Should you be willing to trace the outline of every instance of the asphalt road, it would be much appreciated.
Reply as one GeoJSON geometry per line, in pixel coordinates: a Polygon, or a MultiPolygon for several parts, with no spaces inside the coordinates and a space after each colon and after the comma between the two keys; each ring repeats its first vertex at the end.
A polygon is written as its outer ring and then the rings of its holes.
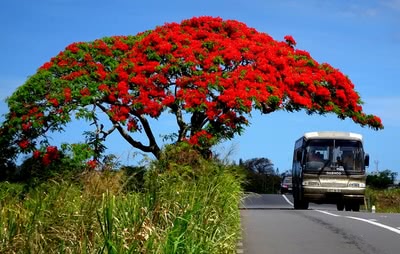
{"type": "Polygon", "coordinates": [[[310,208],[306,210],[293,210],[293,200],[291,194],[281,195],[265,195],[249,194],[243,201],[241,208],[242,227],[243,231],[242,240],[238,247],[238,253],[255,254],[301,254],[305,253],[310,254],[400,254],[400,214],[392,214],[337,211],[335,205],[319,205],[310,203],[310,208]]]}

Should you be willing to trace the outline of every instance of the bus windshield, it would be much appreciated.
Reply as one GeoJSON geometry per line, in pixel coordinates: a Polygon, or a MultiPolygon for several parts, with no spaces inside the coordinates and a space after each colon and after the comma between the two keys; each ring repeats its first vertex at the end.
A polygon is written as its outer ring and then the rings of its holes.
{"type": "Polygon", "coordinates": [[[347,174],[355,173],[354,174],[364,173],[365,170],[364,165],[364,153],[361,141],[326,139],[314,139],[308,141],[306,145],[305,171],[322,173],[324,171],[331,171],[344,172],[347,174]]]}

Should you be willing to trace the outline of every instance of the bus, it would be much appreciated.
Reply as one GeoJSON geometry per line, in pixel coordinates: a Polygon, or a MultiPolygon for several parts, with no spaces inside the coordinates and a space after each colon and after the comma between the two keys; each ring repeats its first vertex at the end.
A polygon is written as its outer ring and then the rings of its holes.
{"type": "Polygon", "coordinates": [[[369,155],[364,152],[362,135],[350,132],[322,131],[320,132],[307,132],[295,142],[293,159],[292,174],[292,191],[294,202],[294,209],[308,209],[310,202],[322,204],[325,203],[336,204],[338,211],[359,211],[361,206],[364,202],[365,189],[366,185],[366,169],[369,165],[369,155]]]}

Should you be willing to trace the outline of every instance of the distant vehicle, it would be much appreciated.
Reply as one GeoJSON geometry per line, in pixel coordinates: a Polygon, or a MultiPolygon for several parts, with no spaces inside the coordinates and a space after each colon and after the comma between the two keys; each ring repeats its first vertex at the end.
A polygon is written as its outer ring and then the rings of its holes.
{"type": "Polygon", "coordinates": [[[282,180],[280,189],[282,194],[289,192],[292,192],[292,177],[290,176],[285,176],[282,180]]]}
{"type": "Polygon", "coordinates": [[[295,142],[292,171],[292,176],[294,207],[296,209],[308,209],[309,202],[322,203],[331,203],[336,204],[338,210],[355,211],[360,211],[360,205],[364,203],[364,198],[366,182],[366,172],[365,167],[369,165],[369,155],[364,153],[362,135],[349,132],[307,132],[295,142]]]}

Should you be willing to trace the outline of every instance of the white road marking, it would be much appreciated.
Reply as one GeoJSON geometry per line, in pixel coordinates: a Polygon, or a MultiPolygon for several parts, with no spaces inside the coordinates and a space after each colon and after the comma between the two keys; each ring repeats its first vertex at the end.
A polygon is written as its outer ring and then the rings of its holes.
{"type": "Polygon", "coordinates": [[[282,195],[282,196],[286,201],[288,203],[292,206],[294,206],[292,202],[283,194],[282,195]]]}
{"type": "Polygon", "coordinates": [[[368,220],[366,219],[355,217],[349,216],[345,216],[348,218],[352,219],[366,222],[372,224],[376,226],[381,227],[396,233],[400,235],[400,229],[397,229],[393,227],[389,226],[373,221],[368,220]]]}
{"type": "Polygon", "coordinates": [[[382,228],[386,229],[395,233],[400,234],[400,229],[383,224],[379,223],[375,221],[370,220],[357,217],[349,216],[344,216],[331,213],[325,211],[317,210],[313,210],[315,211],[326,214],[331,216],[348,218],[351,219],[365,222],[382,228]]]}
{"type": "MultiPolygon", "coordinates": [[[[337,217],[342,217],[351,219],[365,222],[391,231],[400,235],[400,227],[395,228],[395,227],[388,226],[384,224],[379,223],[374,219],[370,219],[370,220],[357,217],[349,216],[344,216],[336,214],[321,210],[313,210],[315,211],[332,216],[337,217]]],[[[283,193],[282,196],[286,201],[288,203],[293,206],[293,204],[283,193]]]]}
{"type": "Polygon", "coordinates": [[[325,211],[320,210],[316,210],[314,211],[318,211],[318,212],[326,214],[331,216],[338,217],[343,217],[340,215],[335,214],[325,211]]]}

